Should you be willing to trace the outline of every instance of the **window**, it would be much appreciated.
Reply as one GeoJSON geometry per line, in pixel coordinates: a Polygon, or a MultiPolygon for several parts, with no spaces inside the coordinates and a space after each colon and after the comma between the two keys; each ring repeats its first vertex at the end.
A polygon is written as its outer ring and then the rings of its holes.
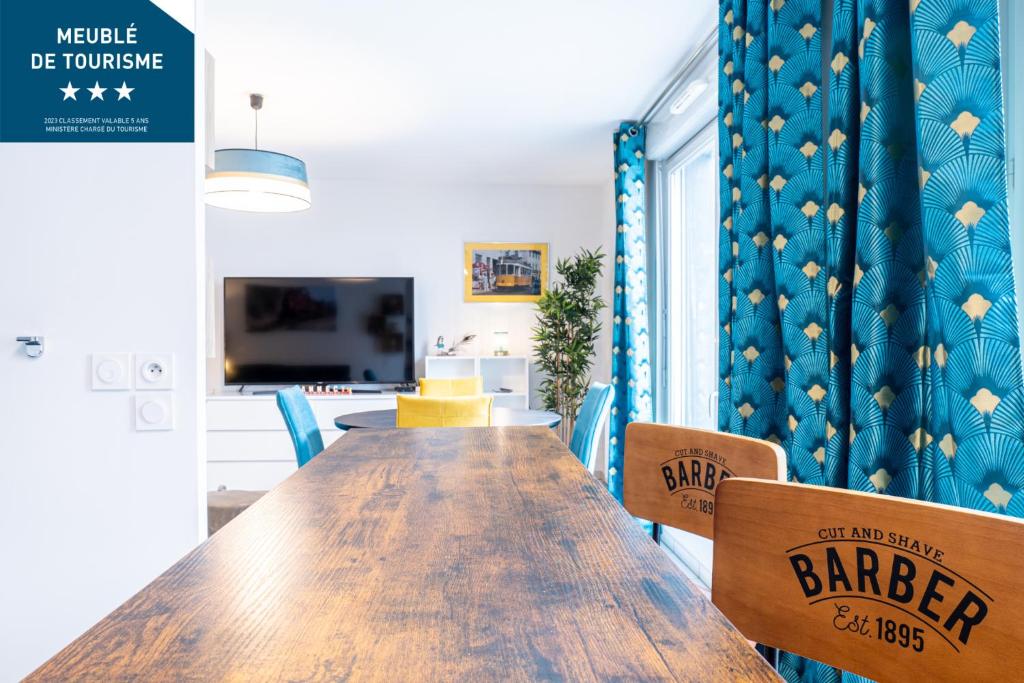
{"type": "MultiPolygon", "coordinates": [[[[1021,53],[1021,39],[1024,35],[1024,5],[1013,0],[1000,0],[1000,34],[1002,46],[1002,72],[1004,92],[1004,122],[1007,146],[1007,170],[1008,204],[1011,246],[1018,306],[1018,321],[1024,331],[1024,232],[1019,225],[1024,212],[1024,189],[1019,181],[1023,169],[1017,160],[1024,158],[1024,118],[1021,114],[1024,78],[1018,65],[1021,53]]],[[[1021,333],[1021,342],[1024,349],[1024,332],[1021,333]]]]}
{"type": "Polygon", "coordinates": [[[718,372],[717,365],[718,345],[717,296],[718,274],[717,157],[713,123],[700,132],[666,163],[664,177],[666,206],[663,214],[666,218],[665,278],[667,311],[664,326],[667,393],[667,421],[676,424],[716,430],[718,372]]]}
{"type": "MultiPolygon", "coordinates": [[[[662,396],[660,421],[687,426],[709,429],[717,429],[718,343],[718,165],[716,123],[712,121],[684,144],[674,155],[659,164],[657,171],[659,231],[659,302],[663,302],[659,345],[662,362],[659,371],[662,396]]],[[[665,528],[661,541],[705,585],[710,586],[712,541],[682,531],[665,528]]]]}

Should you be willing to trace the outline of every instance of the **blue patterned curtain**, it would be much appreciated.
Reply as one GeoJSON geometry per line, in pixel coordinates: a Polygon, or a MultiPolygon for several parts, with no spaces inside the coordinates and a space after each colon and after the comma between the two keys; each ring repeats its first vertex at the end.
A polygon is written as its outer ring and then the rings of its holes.
{"type": "Polygon", "coordinates": [[[609,489],[618,500],[622,501],[622,469],[625,428],[627,423],[635,420],[650,421],[652,417],[651,381],[648,330],[646,255],[645,130],[642,126],[627,122],[621,125],[614,139],[616,214],[615,286],[613,310],[613,330],[612,383],[615,391],[610,420],[610,442],[608,480],[609,489]]]}
{"type": "Polygon", "coordinates": [[[721,208],[719,308],[720,334],[719,427],[723,430],[767,439],[786,446],[794,476],[802,481],[824,482],[826,433],[824,409],[830,357],[826,336],[827,314],[822,123],[820,0],[773,0],[770,10],[768,0],[722,0],[720,30],[720,114],[721,208]]]}
{"type": "MultiPolygon", "coordinates": [[[[827,54],[828,100],[822,105],[821,0],[722,0],[720,22],[721,285],[720,429],[780,442],[788,450],[791,479],[1024,516],[1024,405],[1007,219],[997,0],[834,0],[831,45],[827,54]]],[[[835,680],[839,673],[787,655],[781,668],[789,680],[835,680]]]]}

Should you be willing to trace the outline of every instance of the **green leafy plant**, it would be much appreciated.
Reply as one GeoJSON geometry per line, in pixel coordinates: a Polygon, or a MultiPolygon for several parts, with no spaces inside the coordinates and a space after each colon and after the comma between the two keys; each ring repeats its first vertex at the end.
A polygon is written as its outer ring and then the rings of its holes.
{"type": "Polygon", "coordinates": [[[565,442],[570,436],[579,410],[590,384],[590,372],[593,362],[596,341],[601,329],[600,312],[608,305],[597,293],[598,280],[602,272],[604,255],[600,248],[594,252],[582,248],[573,258],[558,260],[554,269],[562,281],[553,283],[537,303],[537,325],[533,328],[534,354],[537,363],[546,375],[539,388],[546,409],[559,413],[563,417],[558,431],[565,442]]]}

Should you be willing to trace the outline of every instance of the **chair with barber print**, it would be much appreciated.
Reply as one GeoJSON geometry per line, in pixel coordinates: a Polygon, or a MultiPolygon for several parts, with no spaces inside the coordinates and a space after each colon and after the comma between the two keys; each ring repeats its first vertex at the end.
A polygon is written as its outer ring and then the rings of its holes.
{"type": "Polygon", "coordinates": [[[679,426],[647,423],[630,423],[626,429],[624,454],[623,495],[624,506],[632,515],[655,522],[655,541],[660,534],[660,525],[665,525],[714,540],[713,522],[717,485],[725,479],[740,476],[784,481],[786,474],[786,457],[783,448],[770,442],[732,434],[679,426]]]}
{"type": "Polygon", "coordinates": [[[715,508],[712,601],[747,638],[879,681],[983,681],[1020,680],[1024,662],[1024,519],[875,494],[789,483],[737,478],[724,481],[718,488],[715,508]]]}
{"type": "MultiPolygon", "coordinates": [[[[781,447],[771,442],[732,434],[679,426],[647,423],[631,423],[627,426],[624,452],[623,497],[624,506],[633,515],[653,522],[652,538],[659,543],[662,524],[715,541],[713,521],[716,507],[717,486],[728,478],[741,476],[782,481],[786,478],[786,455],[781,447]]],[[[757,649],[774,666],[777,662],[777,651],[758,644],[757,649]]]]}

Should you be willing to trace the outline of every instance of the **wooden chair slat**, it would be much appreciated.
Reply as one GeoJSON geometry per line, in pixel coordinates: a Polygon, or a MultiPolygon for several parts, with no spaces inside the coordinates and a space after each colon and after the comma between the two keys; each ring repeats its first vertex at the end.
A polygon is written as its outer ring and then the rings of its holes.
{"type": "Polygon", "coordinates": [[[930,503],[824,487],[738,478],[725,480],[717,490],[714,526],[713,602],[748,638],[880,681],[934,680],[951,681],[1013,680],[1024,667],[1024,552],[1024,520],[930,503]]]}
{"type": "Polygon", "coordinates": [[[747,477],[785,480],[786,458],[784,450],[773,443],[731,434],[678,426],[644,423],[630,423],[626,430],[623,481],[623,504],[632,515],[713,539],[713,521],[716,488],[723,479],[731,477],[747,477]]]}

